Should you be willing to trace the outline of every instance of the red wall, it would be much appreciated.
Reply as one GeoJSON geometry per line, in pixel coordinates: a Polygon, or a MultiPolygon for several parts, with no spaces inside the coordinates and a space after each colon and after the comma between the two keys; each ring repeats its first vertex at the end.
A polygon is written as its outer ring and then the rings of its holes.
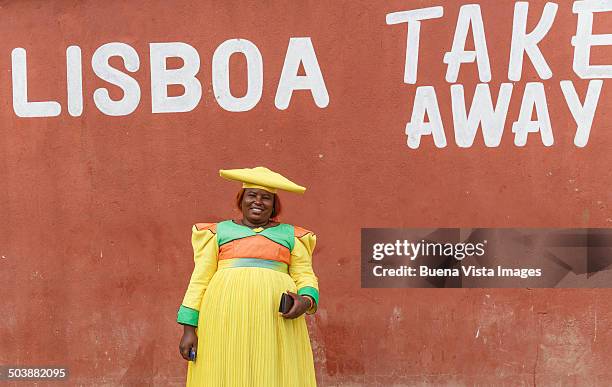
{"type": "MultiPolygon", "coordinates": [[[[193,266],[189,227],[196,222],[218,221],[236,215],[231,203],[238,186],[218,178],[218,169],[265,165],[309,188],[303,197],[283,195],[284,220],[314,230],[319,237],[314,266],[320,280],[321,306],[309,325],[320,385],[585,385],[607,385],[612,376],[610,369],[612,294],[609,290],[531,289],[388,290],[360,288],[360,227],[612,227],[610,153],[612,142],[610,83],[605,81],[588,146],[574,147],[575,125],[559,87],[559,80],[571,79],[583,101],[588,82],[573,74],[571,38],[577,29],[570,1],[560,2],[554,25],[540,46],[553,72],[552,79],[542,81],[526,59],[521,81],[516,82],[501,146],[487,149],[479,133],[473,147],[462,149],[453,144],[449,86],[442,57],[450,47],[461,1],[318,2],[144,1],[137,4],[118,1],[3,1],[0,47],[0,364],[69,366],[72,385],[182,385],[187,367],[177,351],[182,328],[174,321],[193,266]],[[187,42],[199,51],[203,96],[198,106],[189,113],[151,114],[149,42],[187,42]],[[215,101],[211,86],[211,57],[217,46],[230,38],[249,39],[260,49],[264,64],[263,96],[254,109],[240,113],[225,112],[215,101]],[[140,57],[140,69],[133,74],[143,93],[137,111],[121,118],[103,115],[91,99],[95,89],[109,86],[112,98],[121,98],[121,91],[96,77],[90,66],[94,50],[110,41],[132,45],[140,57]],[[325,109],[317,107],[308,91],[296,91],[287,110],[277,110],[274,98],[290,37],[311,37],[331,101],[325,109]],[[538,134],[530,134],[526,148],[515,147],[511,130],[527,82],[544,82],[556,144],[544,148],[538,134]],[[425,136],[419,149],[408,149],[404,129],[410,119],[415,88],[424,85],[435,86],[449,144],[440,150],[425,136]],[[444,4],[444,18],[423,22],[418,84],[403,84],[406,25],[385,25],[387,13],[444,4]],[[29,98],[35,101],[58,100],[63,113],[51,118],[18,118],[12,108],[11,51],[18,46],[27,50],[29,98]],[[84,114],[72,118],[66,111],[66,49],[70,44],[82,47],[84,114]]],[[[481,1],[491,60],[494,96],[507,77],[514,1],[481,1]]],[[[246,91],[245,61],[237,54],[231,61],[232,89],[237,96],[246,91]]],[[[465,64],[458,75],[469,99],[478,80],[475,64],[465,64]]],[[[528,30],[537,23],[545,1],[531,1],[528,30]]],[[[594,62],[609,63],[609,47],[593,49],[594,62]]],[[[603,33],[612,20],[611,13],[596,16],[597,32],[603,33]]]]}

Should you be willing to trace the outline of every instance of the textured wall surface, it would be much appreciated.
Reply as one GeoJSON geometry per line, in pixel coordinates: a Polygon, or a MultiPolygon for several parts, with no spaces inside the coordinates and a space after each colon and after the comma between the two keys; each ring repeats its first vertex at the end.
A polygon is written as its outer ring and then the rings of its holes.
{"type": "MultiPolygon", "coordinates": [[[[542,81],[527,58],[514,89],[500,146],[488,148],[479,133],[472,148],[459,148],[455,143],[444,53],[450,49],[461,1],[307,1],[295,2],[201,1],[1,1],[0,2],[0,283],[0,364],[67,365],[74,385],[183,385],[187,366],[177,351],[182,328],[174,321],[193,266],[190,238],[191,223],[217,221],[236,216],[231,203],[239,186],[218,178],[218,169],[265,165],[308,187],[305,197],[283,196],[284,220],[316,231],[319,241],[314,262],[321,289],[321,308],[309,321],[318,379],[321,386],[486,385],[606,385],[610,384],[612,293],[607,290],[453,289],[360,289],[360,227],[612,227],[610,153],[612,142],[610,83],[605,80],[587,147],[573,145],[576,127],[558,82],[572,79],[582,102],[589,83],[573,74],[571,38],[577,30],[571,1],[560,1],[554,24],[539,46],[554,75],[542,81]],[[153,114],[151,110],[149,43],[186,42],[199,52],[202,99],[192,112],[153,114]],[[212,55],[219,44],[235,37],[254,42],[263,57],[263,95],[255,108],[245,112],[226,112],[214,99],[211,76],[212,55]],[[91,58],[100,45],[121,41],[137,50],[141,67],[130,75],[140,84],[141,100],[134,113],[119,117],[103,114],[92,101],[95,88],[108,87],[112,99],[122,99],[122,90],[98,78],[92,70],[91,58]],[[276,109],[274,100],[290,37],[311,37],[330,99],[327,108],[317,108],[309,91],[295,91],[288,110],[276,109]],[[543,82],[556,143],[545,148],[538,133],[530,134],[526,147],[514,146],[512,124],[518,116],[526,82],[543,82]],[[427,135],[417,150],[406,146],[405,125],[410,120],[416,87],[435,86],[449,146],[438,149],[427,135]],[[407,25],[386,25],[386,13],[444,4],[444,17],[422,23],[418,80],[416,85],[403,84],[407,25]],[[58,101],[63,111],[58,117],[20,118],[12,110],[11,51],[19,46],[27,51],[29,101],[58,101]],[[78,44],[83,56],[83,114],[73,118],[66,109],[66,47],[78,44]]],[[[491,63],[493,96],[507,81],[514,1],[480,1],[491,63]]],[[[242,55],[231,56],[231,90],[237,97],[247,92],[246,63],[242,55]]],[[[477,65],[464,63],[458,76],[469,102],[478,81],[477,65]]],[[[545,1],[530,1],[528,31],[539,21],[545,1]]],[[[610,33],[612,12],[595,16],[595,33],[610,33]]],[[[610,47],[593,48],[593,63],[610,64],[610,47]]],[[[125,72],[122,60],[113,57],[109,63],[125,72]]],[[[182,94],[181,87],[169,87],[173,96],[182,94]]]]}

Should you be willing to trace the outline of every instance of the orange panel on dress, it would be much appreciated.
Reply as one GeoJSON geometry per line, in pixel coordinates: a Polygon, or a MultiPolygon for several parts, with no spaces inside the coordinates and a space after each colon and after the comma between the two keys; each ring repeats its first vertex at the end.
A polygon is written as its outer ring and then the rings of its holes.
{"type": "Polygon", "coordinates": [[[294,233],[295,237],[300,238],[309,233],[312,233],[312,231],[296,226],[294,226],[294,233]]]}
{"type": "Polygon", "coordinates": [[[235,258],[254,258],[265,259],[283,262],[290,265],[290,253],[289,249],[261,235],[248,237],[234,240],[225,244],[220,247],[218,258],[219,260],[235,258]]]}
{"type": "Polygon", "coordinates": [[[214,233],[216,234],[216,223],[196,223],[195,225],[197,229],[197,230],[201,231],[202,230],[209,230],[214,233]]]}

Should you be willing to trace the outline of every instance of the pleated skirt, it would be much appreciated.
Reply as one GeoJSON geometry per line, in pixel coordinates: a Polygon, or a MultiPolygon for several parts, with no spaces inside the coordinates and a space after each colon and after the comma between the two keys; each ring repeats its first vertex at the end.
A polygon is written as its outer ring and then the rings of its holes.
{"type": "Polygon", "coordinates": [[[195,362],[188,362],[187,387],[221,387],[305,387],[316,386],[313,356],[304,315],[294,319],[285,319],[278,312],[281,295],[287,290],[296,292],[296,285],[288,274],[270,269],[258,267],[232,267],[218,270],[212,278],[205,293],[200,311],[197,333],[198,337],[197,357],[195,362]]]}

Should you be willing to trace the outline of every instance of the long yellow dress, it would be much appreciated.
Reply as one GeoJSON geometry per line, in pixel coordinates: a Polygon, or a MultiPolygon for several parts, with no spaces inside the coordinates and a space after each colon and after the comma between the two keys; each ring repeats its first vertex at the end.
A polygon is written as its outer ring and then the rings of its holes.
{"type": "Polygon", "coordinates": [[[195,267],[177,318],[179,323],[197,326],[198,344],[196,361],[188,363],[187,387],[209,386],[220,387],[297,387],[316,386],[313,356],[304,315],[294,319],[285,319],[278,312],[281,295],[287,290],[304,295],[309,295],[316,301],[308,314],[315,313],[318,303],[318,281],[312,269],[312,255],[317,239],[311,231],[283,223],[266,229],[253,229],[228,221],[215,224],[195,224],[192,229],[192,239],[195,267]]]}

